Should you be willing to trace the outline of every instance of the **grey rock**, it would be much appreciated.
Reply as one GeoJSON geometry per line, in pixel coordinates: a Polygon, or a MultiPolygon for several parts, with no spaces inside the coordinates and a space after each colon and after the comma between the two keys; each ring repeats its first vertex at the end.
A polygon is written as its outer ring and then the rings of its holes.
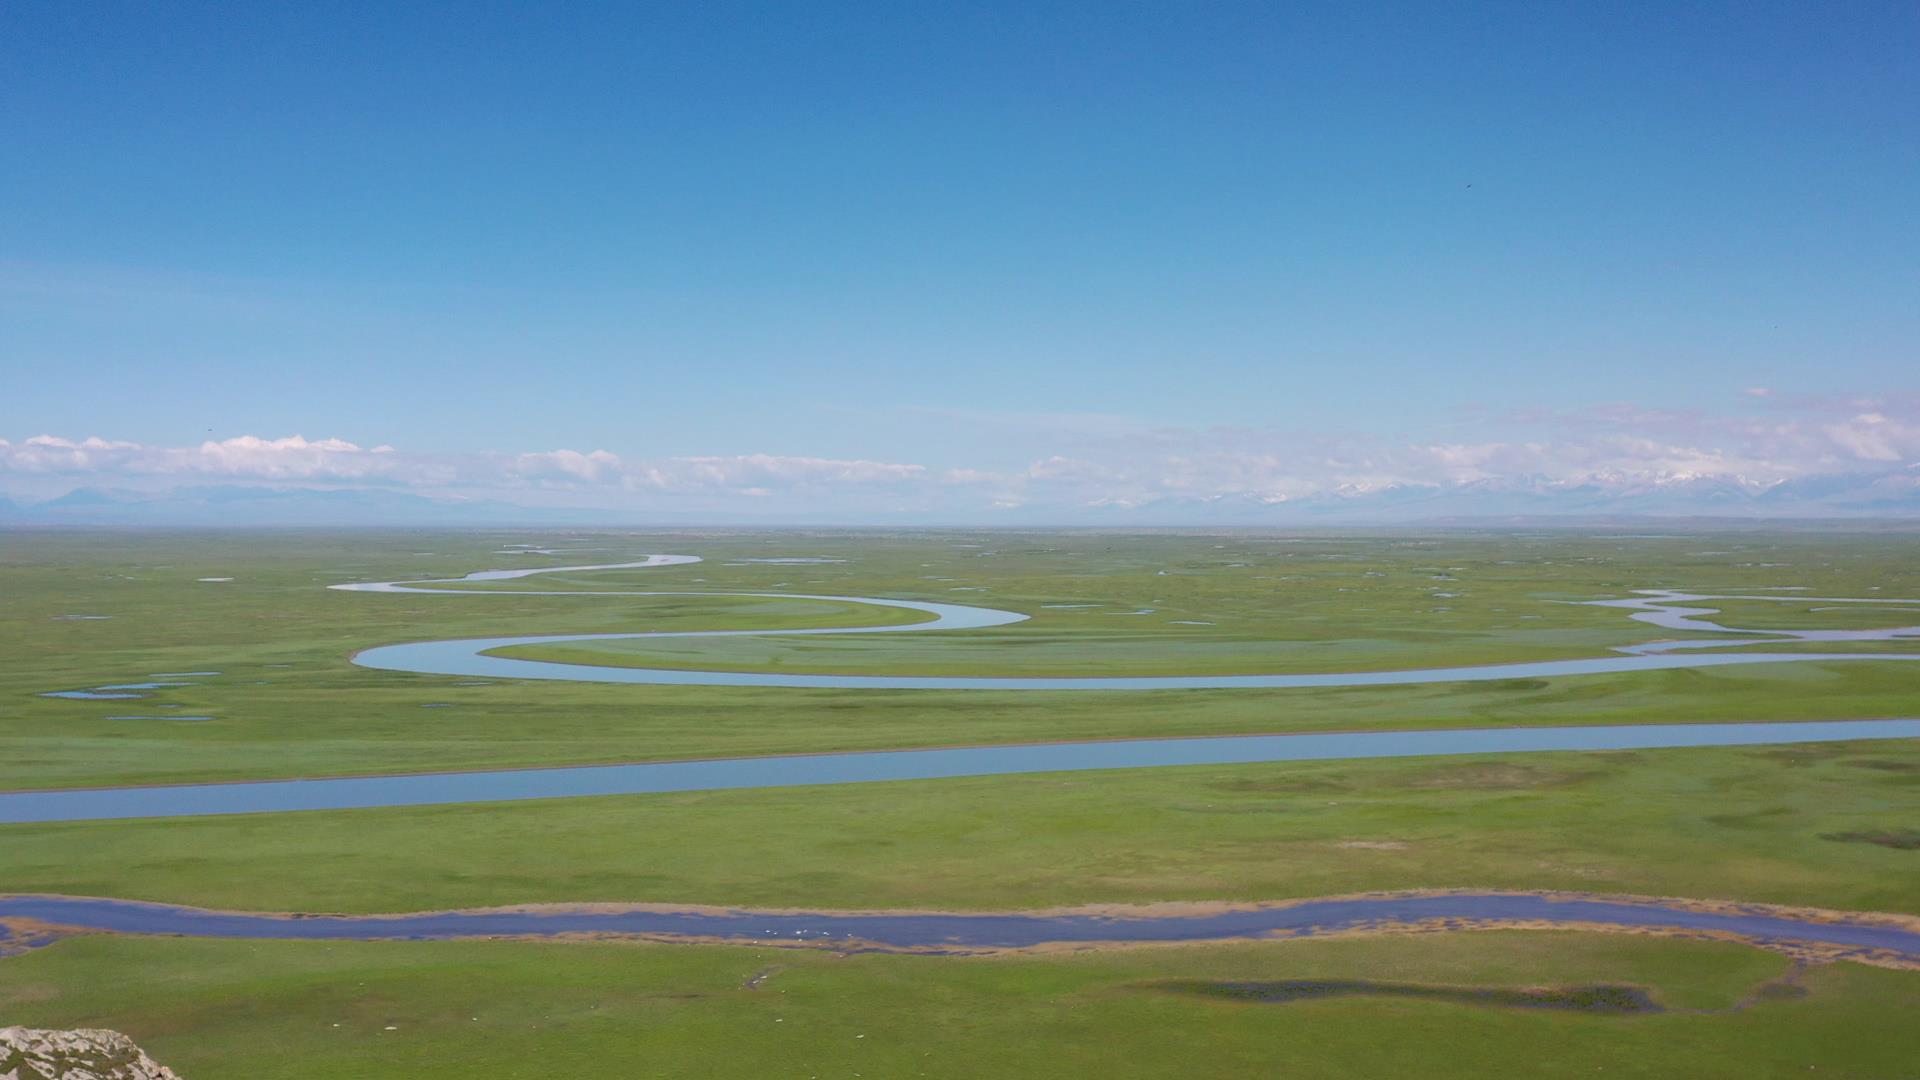
{"type": "Polygon", "coordinates": [[[0,1080],[182,1080],[175,1072],[153,1061],[130,1038],[116,1031],[98,1029],[48,1030],[7,1027],[0,1029],[0,1080]]]}

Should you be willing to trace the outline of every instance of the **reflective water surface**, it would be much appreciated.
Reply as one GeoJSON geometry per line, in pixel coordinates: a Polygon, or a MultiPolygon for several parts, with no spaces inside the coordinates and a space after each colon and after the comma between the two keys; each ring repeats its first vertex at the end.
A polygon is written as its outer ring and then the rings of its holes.
{"type": "Polygon", "coordinates": [[[1129,740],[801,755],[300,780],[0,793],[0,822],[32,822],[257,813],[853,783],[1124,768],[1435,755],[1749,745],[1920,737],[1920,718],[1864,721],[1597,726],[1363,732],[1129,740]]]}
{"type": "MultiPolygon", "coordinates": [[[[839,601],[923,612],[933,617],[917,623],[864,627],[506,636],[407,643],[366,649],[352,659],[363,667],[423,674],[634,684],[814,689],[1135,691],[1203,689],[1271,689],[1448,683],[1791,662],[1859,660],[1920,660],[1920,654],[1870,653],[1702,653],[1707,649],[1804,642],[1920,640],[1920,627],[1856,631],[1743,630],[1721,626],[1701,618],[1715,609],[1683,606],[1702,600],[1817,601],[1838,604],[1915,604],[1915,600],[1713,595],[1643,589],[1633,597],[1588,603],[1632,611],[1630,618],[1666,628],[1742,635],[1715,641],[1653,642],[1615,650],[1615,655],[1583,659],[1388,671],[1233,675],[1049,677],[867,675],[712,671],[587,665],[487,655],[495,651],[520,646],[663,638],[890,633],[966,630],[1026,622],[1026,614],[977,606],[897,599],[807,594],[628,591],[562,591],[513,595],[627,596],[742,596],[839,601]]],[[[334,590],[476,596],[490,591],[419,587],[514,579],[545,573],[643,568],[699,562],[695,555],[654,555],[633,563],[479,571],[454,580],[336,584],[334,590]]]]}
{"type": "Polygon", "coordinates": [[[1051,914],[802,913],[621,907],[609,905],[482,910],[371,917],[232,913],[111,899],[29,896],[0,897],[0,917],[80,930],[227,938],[327,940],[412,939],[583,934],[813,943],[838,942],[888,949],[997,949],[1118,942],[1194,942],[1279,935],[1312,936],[1386,925],[1422,924],[1438,920],[1482,920],[1729,934],[1766,945],[1811,944],[1920,959],[1920,931],[1894,921],[1838,916],[1814,919],[1766,908],[1710,908],[1669,901],[1484,892],[1350,897],[1180,915],[1051,914]]]}

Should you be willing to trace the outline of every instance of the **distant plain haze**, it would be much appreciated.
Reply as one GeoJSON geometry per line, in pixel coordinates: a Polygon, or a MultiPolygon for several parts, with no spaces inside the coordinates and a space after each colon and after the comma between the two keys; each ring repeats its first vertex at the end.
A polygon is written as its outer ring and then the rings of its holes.
{"type": "Polygon", "coordinates": [[[723,521],[1210,524],[1532,515],[1920,516],[1920,7],[1909,3],[1417,4],[223,5],[17,2],[0,9],[0,221],[0,522],[723,521]]]}

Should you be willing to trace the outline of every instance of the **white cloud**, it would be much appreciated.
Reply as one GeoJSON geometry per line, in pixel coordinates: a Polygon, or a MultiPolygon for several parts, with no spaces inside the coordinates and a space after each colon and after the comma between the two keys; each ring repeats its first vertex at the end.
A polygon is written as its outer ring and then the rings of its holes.
{"type": "Polygon", "coordinates": [[[398,461],[390,446],[369,450],[339,439],[308,440],[298,435],[275,439],[245,436],[183,448],[152,447],[130,442],[89,437],[78,441],[51,435],[37,435],[15,444],[0,439],[0,471],[66,474],[185,475],[200,474],[238,479],[297,480],[368,478],[392,470],[398,461]]]}
{"type": "Polygon", "coordinates": [[[649,489],[671,493],[737,492],[763,495],[782,490],[846,487],[886,487],[920,480],[931,472],[924,466],[868,460],[751,454],[728,456],[692,456],[661,459],[629,467],[623,476],[626,488],[640,490],[649,489]]]}
{"type": "Polygon", "coordinates": [[[405,453],[385,444],[369,449],[341,439],[239,437],[190,447],[162,447],[90,437],[81,441],[41,434],[16,443],[0,438],[0,474],[66,477],[80,483],[118,483],[138,480],[287,482],[311,485],[370,483],[432,489],[510,489],[529,486],[550,489],[761,494],[820,487],[885,487],[919,480],[930,474],[926,466],[868,460],[775,455],[695,456],[630,462],[609,451],[562,449],[514,454],[429,455],[405,453]]]}
{"type": "Polygon", "coordinates": [[[1876,412],[1866,412],[1843,422],[1826,426],[1823,431],[1834,443],[1859,459],[1868,461],[1895,462],[1920,455],[1920,427],[1895,422],[1876,412]]]}
{"type": "Polygon", "coordinates": [[[1041,454],[1022,466],[995,468],[965,461],[933,466],[873,459],[755,453],[630,459],[605,449],[562,448],[520,453],[426,454],[329,438],[244,436],[177,448],[100,438],[44,435],[0,443],[0,494],[43,496],[82,486],[158,488],[214,482],[320,487],[388,487],[429,494],[614,507],[668,506],[723,509],[733,503],[828,515],[910,510],[962,514],[999,508],[1138,507],[1166,499],[1196,505],[1226,499],[1253,505],[1375,493],[1398,487],[1442,489],[1467,485],[1535,491],[1587,486],[1622,492],[1712,480],[1756,492],[1801,478],[1851,474],[1891,498],[1912,496],[1920,480],[1904,467],[1920,461],[1920,394],[1879,398],[1790,399],[1768,394],[1763,414],[1717,415],[1616,403],[1563,412],[1538,411],[1475,421],[1500,437],[1401,442],[1278,431],[1113,426],[1098,441],[1063,435],[1061,452],[1041,454]]]}
{"type": "Polygon", "coordinates": [[[568,449],[519,454],[512,460],[511,471],[517,476],[532,480],[556,479],[573,482],[600,483],[616,479],[622,474],[623,464],[618,456],[602,449],[584,453],[568,449]]]}
{"type": "Polygon", "coordinates": [[[331,438],[312,441],[298,435],[276,439],[263,439],[251,436],[204,442],[195,450],[163,451],[155,460],[162,464],[159,471],[169,471],[169,467],[235,478],[284,479],[354,479],[380,475],[391,469],[396,460],[388,453],[377,453],[343,440],[331,438]]]}

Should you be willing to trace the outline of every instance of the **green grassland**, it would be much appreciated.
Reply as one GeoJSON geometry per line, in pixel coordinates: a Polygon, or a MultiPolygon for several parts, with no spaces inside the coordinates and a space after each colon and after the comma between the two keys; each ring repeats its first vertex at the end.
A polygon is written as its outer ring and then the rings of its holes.
{"type": "Polygon", "coordinates": [[[756,669],[992,674],[1343,670],[1602,655],[1608,647],[1669,635],[1612,611],[1556,601],[1621,595],[1632,587],[1744,588],[1801,582],[1825,596],[1920,595],[1920,541],[1908,535],[1611,537],[1454,534],[1333,536],[1033,534],[598,534],[536,538],[566,550],[555,556],[497,553],[528,534],[294,532],[249,534],[8,533],[0,543],[0,645],[11,659],[0,671],[0,788],[301,776],[1099,737],[1474,725],[1871,717],[1912,711],[1906,668],[1855,662],[1454,685],[1311,690],[1037,694],[684,688],[453,679],[357,669],[347,657],[368,646],[437,637],[869,624],[917,619],[915,612],[807,600],[513,595],[537,589],[787,591],[986,603],[1032,614],[1030,622],[990,630],[847,637],[692,639],[585,657],[756,669]],[[617,561],[660,550],[703,554],[703,564],[504,581],[498,597],[343,593],[322,588],[341,581],[453,576],[486,567],[617,561]],[[136,703],[52,700],[38,694],[200,669],[223,673],[136,703]],[[212,721],[177,723],[110,720],[165,704],[212,721]],[[740,558],[814,556],[846,562],[796,565],[743,563],[740,558]]]}
{"type": "MultiPolygon", "coordinates": [[[[1646,723],[1920,715],[1916,664],[1831,662],[1441,686],[1129,694],[743,690],[452,679],[360,670],[347,657],[371,645],[450,636],[875,624],[917,614],[815,600],[513,595],[555,589],[768,591],[914,598],[1007,607],[1035,618],[996,630],[815,639],[745,638],[597,651],[569,659],[782,670],[992,674],[1348,670],[1584,656],[1670,634],[1608,610],[1559,603],[1658,587],[1730,592],[1795,584],[1818,596],[1920,596],[1920,537],[1910,533],[1536,534],[672,533],[11,533],[0,540],[0,790],[1121,736],[1573,723],[1646,723]],[[653,551],[701,554],[700,565],[502,581],[493,597],[328,592],[332,582],[457,576],[481,568],[624,561],[653,551]],[[199,669],[223,673],[137,702],[81,702],[37,695],[199,669]],[[109,720],[167,705],[206,722],[109,720]],[[511,542],[596,551],[496,555],[511,542]],[[817,565],[741,562],[793,555],[846,559],[817,565]]],[[[503,942],[331,944],[87,938],[0,960],[0,1023],[122,1028],[193,1080],[247,1077],[844,1076],[1538,1075],[1903,1077],[1919,1057],[1920,974],[1836,963],[1791,975],[1783,958],[1746,947],[1615,935],[1506,932],[964,958],[683,946],[503,942]],[[1171,990],[1195,982],[1362,978],[1436,988],[1643,987],[1666,1012],[1620,1016],[1365,994],[1275,1006],[1171,990]]],[[[1270,900],[1371,890],[1465,887],[1650,894],[1920,913],[1920,741],[1250,765],[217,818],[0,826],[0,891],[102,895],[248,909],[365,912],[541,902],[623,901],[782,907],[990,910],[1181,900],[1270,900]]],[[[1730,601],[1729,625],[1855,628],[1904,624],[1911,613],[1730,601]]]]}
{"type": "MultiPolygon", "coordinates": [[[[1722,613],[1714,620],[1731,627],[1764,630],[1857,630],[1902,628],[1920,626],[1920,605],[1880,604],[1830,604],[1815,600],[1750,601],[1737,600],[1711,602],[1722,613]]],[[[1860,595],[1870,598],[1877,594],[1869,592],[1860,595]]]]}
{"type": "Polygon", "coordinates": [[[629,901],[782,907],[1010,910],[1061,905],[1174,900],[1269,900],[1408,888],[1562,889],[1768,902],[1920,914],[1920,852],[1836,837],[1912,828],[1920,787],[1920,743],[1900,740],[1849,744],[1218,766],[154,821],[56,823],[0,827],[4,891],[116,896],[230,909],[383,912],[539,902],[629,901]]]}
{"type": "Polygon", "coordinates": [[[147,1048],[194,1080],[359,1080],[366,1077],[927,1077],[1458,1076],[1799,1077],[1894,1078],[1910,1075],[1920,1041],[1912,1023],[1911,974],[1844,963],[1791,974],[1783,957],[1723,944],[1575,934],[1478,933],[968,959],[726,947],[514,943],[240,943],[151,939],[84,939],[6,962],[0,981],[0,1013],[33,1024],[110,1024],[138,1032],[147,1048]],[[1624,1015],[1351,997],[1276,1005],[1213,1000],[1173,989],[1198,980],[1363,979],[1499,989],[1599,984],[1640,987],[1666,1012],[1624,1015]]]}

